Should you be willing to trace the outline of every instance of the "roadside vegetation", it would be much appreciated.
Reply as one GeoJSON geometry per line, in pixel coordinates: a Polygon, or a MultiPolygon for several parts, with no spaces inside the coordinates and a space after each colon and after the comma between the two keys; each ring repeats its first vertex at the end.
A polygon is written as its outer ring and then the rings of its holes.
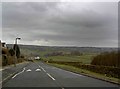
{"type": "Polygon", "coordinates": [[[115,52],[106,52],[97,54],[93,53],[83,53],[80,55],[76,54],[72,55],[54,55],[56,56],[52,55],[48,55],[50,56],[44,58],[43,60],[48,63],[61,68],[71,71],[85,74],[94,76],[102,79],[106,79],[110,81],[113,81],[118,83],[118,81],[120,77],[120,59],[118,57],[119,53],[114,51],[115,52]],[[73,70],[74,69],[76,70],[73,70]]]}
{"type": "MultiPolygon", "coordinates": [[[[58,67],[74,72],[95,77],[98,78],[107,80],[112,81],[118,82],[118,81],[120,78],[120,60],[119,58],[120,52],[118,53],[116,48],[104,48],[84,47],[52,47],[38,46],[34,46],[26,45],[28,46],[22,45],[20,45],[20,52],[18,52],[17,51],[18,55],[17,61],[18,63],[24,61],[25,59],[30,60],[32,59],[33,61],[35,58],[36,57],[40,57],[39,60],[35,60],[38,61],[43,61],[51,65],[58,67]],[[20,53],[20,56],[19,54],[20,53]]],[[[9,45],[9,48],[5,49],[7,51],[2,51],[2,55],[4,60],[3,59],[2,63],[4,66],[7,65],[14,64],[15,53],[14,52],[14,47],[10,47],[12,45],[9,45]],[[5,52],[5,54],[3,53],[5,52]]]]}
{"type": "Polygon", "coordinates": [[[48,64],[62,69],[73,72],[78,74],[82,74],[83,75],[88,76],[102,80],[108,81],[113,83],[120,84],[120,79],[119,78],[111,77],[107,76],[106,74],[102,74],[94,72],[93,72],[89,70],[84,69],[75,67],[70,65],[59,64],[53,63],[48,63],[48,64]]]}
{"type": "Polygon", "coordinates": [[[20,49],[18,45],[13,45],[13,48],[9,48],[5,46],[6,47],[2,47],[2,66],[13,65],[11,64],[19,63],[23,62],[25,58],[23,57],[25,56],[20,53],[20,49]],[[15,52],[15,50],[16,51],[16,55],[15,52]],[[16,46],[16,50],[15,49],[16,46]]]}
{"type": "Polygon", "coordinates": [[[91,63],[93,65],[107,66],[118,67],[120,67],[120,59],[119,58],[120,52],[104,52],[106,53],[102,53],[94,57],[91,63]]]}

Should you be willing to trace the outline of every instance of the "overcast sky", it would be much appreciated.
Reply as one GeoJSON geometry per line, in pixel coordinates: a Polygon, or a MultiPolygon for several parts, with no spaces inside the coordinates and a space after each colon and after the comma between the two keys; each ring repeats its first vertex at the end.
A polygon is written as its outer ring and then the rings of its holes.
{"type": "Polygon", "coordinates": [[[2,41],[4,41],[7,43],[14,43],[15,37],[19,37],[23,38],[17,43],[22,44],[36,45],[49,46],[90,46],[94,47],[94,46],[98,47],[102,46],[103,47],[117,47],[118,45],[118,3],[116,2],[15,2],[3,2],[2,5],[2,41]]]}

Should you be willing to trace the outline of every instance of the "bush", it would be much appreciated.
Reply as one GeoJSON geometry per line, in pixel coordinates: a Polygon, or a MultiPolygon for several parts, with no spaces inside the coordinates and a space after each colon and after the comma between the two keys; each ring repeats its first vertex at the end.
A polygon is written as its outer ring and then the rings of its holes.
{"type": "Polygon", "coordinates": [[[7,56],[6,55],[2,55],[2,65],[5,66],[7,65],[8,61],[7,56]]]}
{"type": "Polygon", "coordinates": [[[72,50],[71,55],[78,56],[79,56],[84,55],[78,51],[73,51],[72,50]]]}
{"type": "Polygon", "coordinates": [[[21,55],[20,58],[25,58],[24,55],[21,55]]]}
{"type": "Polygon", "coordinates": [[[15,60],[15,57],[13,56],[8,56],[8,60],[9,59],[7,64],[9,65],[14,64],[15,60]]]}
{"type": "Polygon", "coordinates": [[[108,52],[110,53],[107,52],[105,53],[101,53],[101,54],[94,57],[92,62],[90,63],[93,65],[98,65],[109,66],[120,67],[120,58],[119,60],[118,55],[120,55],[120,53],[116,52],[108,52]]]}

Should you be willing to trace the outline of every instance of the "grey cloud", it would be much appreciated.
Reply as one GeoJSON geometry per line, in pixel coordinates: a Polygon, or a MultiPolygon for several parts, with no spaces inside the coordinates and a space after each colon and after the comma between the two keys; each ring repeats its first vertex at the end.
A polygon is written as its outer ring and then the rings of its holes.
{"type": "Polygon", "coordinates": [[[17,34],[22,37],[23,37],[25,43],[25,41],[30,41],[32,42],[36,40],[44,40],[44,42],[47,42],[52,45],[66,45],[87,46],[108,46],[116,46],[117,44],[117,35],[118,31],[117,27],[117,18],[118,20],[117,13],[117,3],[104,3],[76,3],[61,3],[57,2],[47,3],[49,2],[42,3],[44,2],[37,3],[33,2],[25,3],[10,3],[6,2],[8,3],[3,3],[2,8],[2,15],[3,23],[2,21],[3,28],[3,32],[4,40],[8,40],[6,39],[9,38],[13,39],[16,35],[17,34]]]}

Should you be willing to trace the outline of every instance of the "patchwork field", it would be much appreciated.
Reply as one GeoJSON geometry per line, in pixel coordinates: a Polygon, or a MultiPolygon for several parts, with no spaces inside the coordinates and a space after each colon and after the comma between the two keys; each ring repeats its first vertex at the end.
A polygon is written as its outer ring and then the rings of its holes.
{"type": "Polygon", "coordinates": [[[98,54],[84,54],[80,56],[52,56],[45,58],[43,58],[43,60],[48,61],[57,61],[70,62],[80,62],[84,64],[90,64],[93,59],[94,56],[98,54]]]}

